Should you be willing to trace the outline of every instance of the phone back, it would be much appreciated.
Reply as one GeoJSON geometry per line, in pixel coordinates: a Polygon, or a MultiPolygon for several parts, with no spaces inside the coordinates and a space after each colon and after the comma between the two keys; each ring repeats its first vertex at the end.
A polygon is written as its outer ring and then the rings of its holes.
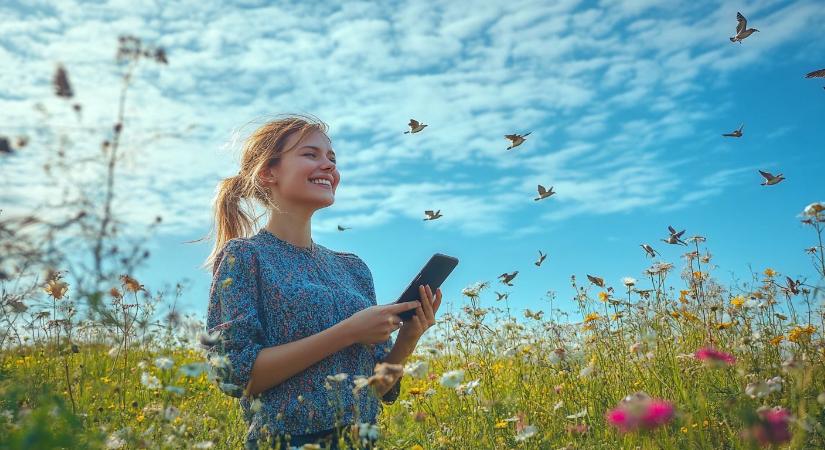
{"type": "MultiPolygon", "coordinates": [[[[429,285],[433,293],[438,289],[457,265],[459,260],[454,257],[439,253],[435,253],[407,287],[395,303],[400,303],[419,300],[421,296],[418,287],[420,285],[429,285]]],[[[415,310],[412,310],[399,314],[402,320],[409,320],[415,314],[415,310]]]]}

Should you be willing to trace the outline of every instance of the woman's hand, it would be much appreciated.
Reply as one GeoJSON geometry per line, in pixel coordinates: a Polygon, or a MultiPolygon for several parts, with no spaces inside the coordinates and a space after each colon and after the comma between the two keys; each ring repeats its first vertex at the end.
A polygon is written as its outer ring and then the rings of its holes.
{"type": "Polygon", "coordinates": [[[402,323],[399,314],[414,308],[421,308],[421,304],[418,300],[414,302],[406,302],[398,304],[380,305],[372,306],[359,311],[342,322],[347,326],[354,343],[371,344],[377,344],[386,342],[389,338],[391,333],[399,329],[402,323]]]}
{"type": "Polygon", "coordinates": [[[421,295],[421,300],[419,306],[415,309],[415,314],[410,320],[403,322],[396,340],[396,344],[405,345],[411,354],[418,341],[425,331],[431,327],[436,323],[435,315],[441,304],[442,293],[439,287],[434,297],[429,285],[424,286],[419,286],[419,291],[421,295]]]}

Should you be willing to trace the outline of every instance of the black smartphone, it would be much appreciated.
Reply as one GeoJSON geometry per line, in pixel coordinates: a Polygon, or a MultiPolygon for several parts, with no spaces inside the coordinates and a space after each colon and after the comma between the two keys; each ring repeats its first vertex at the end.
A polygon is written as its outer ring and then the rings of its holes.
{"type": "MultiPolygon", "coordinates": [[[[439,253],[435,253],[410,283],[395,303],[400,303],[420,300],[421,298],[418,285],[429,285],[433,295],[457,265],[459,260],[454,257],[439,253]]],[[[402,321],[408,321],[416,314],[416,309],[412,309],[399,314],[402,321]]]]}

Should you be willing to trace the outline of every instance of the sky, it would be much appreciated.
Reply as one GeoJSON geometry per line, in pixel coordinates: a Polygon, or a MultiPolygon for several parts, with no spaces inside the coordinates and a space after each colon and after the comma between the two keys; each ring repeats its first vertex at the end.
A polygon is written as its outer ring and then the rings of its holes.
{"type": "MultiPolygon", "coordinates": [[[[815,244],[814,231],[799,224],[799,214],[808,203],[825,200],[825,89],[824,79],[804,79],[805,73],[825,67],[825,9],[819,1],[482,1],[468,9],[462,2],[403,2],[125,1],[92,2],[26,0],[0,4],[0,135],[32,134],[27,150],[0,161],[0,202],[8,214],[20,214],[51,197],[61,186],[45,183],[40,166],[55,150],[54,141],[34,134],[44,122],[67,129],[76,155],[95,155],[114,122],[122,68],[114,63],[118,35],[131,34],[166,50],[169,65],[141,62],[128,93],[123,139],[126,159],[118,169],[116,212],[131,224],[125,232],[138,234],[160,214],[164,221],[149,243],[152,259],[134,275],[149,288],[188,283],[177,307],[205,318],[211,274],[199,268],[213,243],[184,243],[207,235],[212,222],[212,199],[219,181],[238,172],[239,151],[246,135],[278,113],[309,113],[328,123],[341,177],[334,204],[312,217],[313,240],[329,248],[358,254],[372,270],[379,304],[392,302],[434,252],[456,256],[460,263],[442,288],[446,303],[462,306],[461,289],[478,281],[492,282],[481,304],[494,305],[493,290],[510,293],[510,308],[547,309],[546,292],[555,292],[555,307],[573,309],[571,276],[597,275],[621,291],[621,277],[632,276],[646,289],[643,271],[653,263],[638,246],[646,241],[681,270],[685,249],[663,243],[669,225],[706,237],[718,280],[724,284],[746,281],[766,268],[817,283],[806,248],[815,244]],[[51,79],[58,62],[65,66],[83,112],[81,120],[52,92],[51,79]],[[739,10],[758,31],[740,43],[731,43],[739,10]],[[784,174],[786,180],[774,186],[762,186],[758,169],[784,174]],[[504,134],[529,132],[526,143],[508,152],[504,134]],[[556,196],[536,202],[536,185],[554,186],[556,196]],[[411,117],[429,125],[419,134],[403,134],[411,117]],[[497,282],[498,275],[519,270],[511,288],[497,282]],[[443,218],[423,222],[425,209],[441,210],[443,218]],[[744,123],[743,138],[721,137],[744,123]],[[539,249],[549,255],[540,268],[534,265],[539,249]]],[[[79,171],[73,178],[94,182],[101,174],[79,171]]]]}

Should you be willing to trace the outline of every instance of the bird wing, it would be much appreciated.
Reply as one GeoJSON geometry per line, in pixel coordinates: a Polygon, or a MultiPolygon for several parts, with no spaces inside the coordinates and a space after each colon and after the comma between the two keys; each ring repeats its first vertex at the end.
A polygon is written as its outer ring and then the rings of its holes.
{"type": "Polygon", "coordinates": [[[744,127],[744,123],[742,123],[738,129],[738,131],[742,132],[740,131],[742,131],[744,127]]]}
{"type": "Polygon", "coordinates": [[[419,126],[419,122],[418,121],[414,119],[410,119],[409,126],[412,128],[416,128],[419,126]]]}
{"type": "Polygon", "coordinates": [[[774,178],[774,177],[771,173],[760,170],[759,171],[759,172],[763,178],[764,177],[767,180],[774,178]]]}
{"type": "Polygon", "coordinates": [[[807,74],[806,74],[805,78],[812,78],[816,77],[823,78],[825,77],[825,69],[821,69],[819,70],[813,71],[807,74]]]}
{"type": "Polygon", "coordinates": [[[675,234],[675,236],[677,239],[681,237],[685,232],[687,230],[683,230],[675,234]]]}
{"type": "Polygon", "coordinates": [[[671,226],[669,224],[668,229],[671,235],[672,234],[676,234],[676,230],[671,226]]]}
{"type": "Polygon", "coordinates": [[[746,29],[747,25],[747,19],[739,12],[737,12],[737,18],[738,24],[736,30],[737,35],[741,33],[746,29]]]}
{"type": "Polygon", "coordinates": [[[433,215],[433,211],[431,210],[425,210],[425,214],[429,216],[433,215]]]}
{"type": "Polygon", "coordinates": [[[515,134],[504,135],[505,138],[511,141],[515,141],[519,136],[515,134]]]}
{"type": "Polygon", "coordinates": [[[531,131],[523,135],[521,135],[521,137],[525,137],[531,134],[533,132],[531,131]]]}
{"type": "Polygon", "coordinates": [[[547,191],[546,190],[543,186],[539,184],[537,187],[538,192],[540,195],[544,195],[547,191]]]}

